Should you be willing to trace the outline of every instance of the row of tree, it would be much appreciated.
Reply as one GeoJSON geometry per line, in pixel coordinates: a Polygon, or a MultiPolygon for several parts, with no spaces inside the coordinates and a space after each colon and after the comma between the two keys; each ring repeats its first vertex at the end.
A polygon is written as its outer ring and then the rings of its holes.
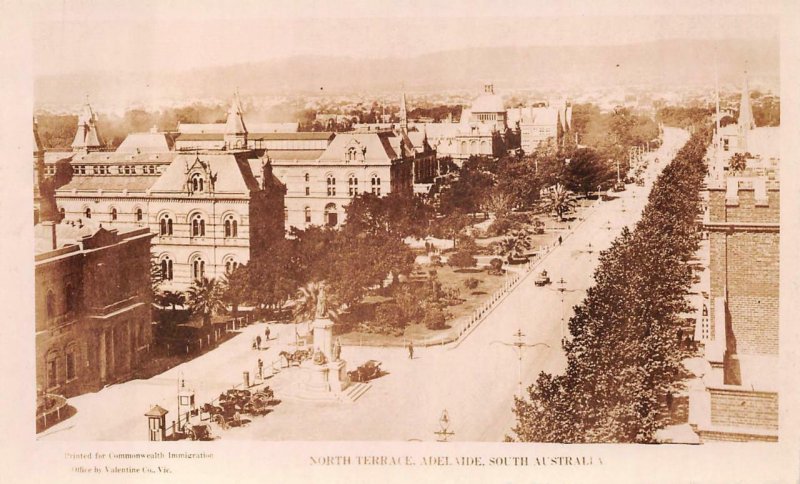
{"type": "Polygon", "coordinates": [[[680,382],[685,376],[681,361],[688,354],[679,340],[690,330],[679,315],[689,309],[685,297],[691,284],[691,272],[686,262],[697,249],[699,234],[695,219],[700,210],[699,192],[705,172],[704,157],[710,134],[707,129],[695,134],[658,178],[640,220],[633,231],[625,230],[600,257],[600,263],[594,275],[595,283],[568,323],[572,339],[562,342],[567,359],[567,369],[560,375],[541,373],[536,383],[528,388],[527,398],[516,398],[514,410],[518,422],[513,429],[516,440],[525,441],[574,443],[595,442],[654,442],[655,432],[666,424],[672,399],[668,396],[680,388],[680,382]]]}

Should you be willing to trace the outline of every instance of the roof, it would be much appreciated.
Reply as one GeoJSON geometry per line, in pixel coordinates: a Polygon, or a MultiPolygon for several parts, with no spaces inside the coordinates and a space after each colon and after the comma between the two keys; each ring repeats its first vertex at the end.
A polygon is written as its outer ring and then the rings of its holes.
{"type": "Polygon", "coordinates": [[[165,133],[153,132],[143,132],[141,133],[133,133],[129,134],[116,150],[116,152],[125,153],[144,153],[165,152],[173,150],[173,141],[171,137],[165,133]]]}
{"type": "Polygon", "coordinates": [[[158,176],[130,175],[98,175],[94,176],[73,176],[70,182],[62,186],[56,190],[58,193],[69,192],[73,190],[82,191],[94,191],[98,190],[109,191],[120,191],[127,190],[130,192],[144,192],[152,187],[158,179],[158,176]]]}
{"type": "Polygon", "coordinates": [[[239,103],[237,100],[232,105],[228,113],[225,125],[225,134],[238,134],[247,133],[239,103]]]}
{"type": "Polygon", "coordinates": [[[360,154],[363,154],[364,162],[383,163],[389,163],[393,160],[399,157],[393,145],[399,143],[399,139],[393,141],[389,138],[395,138],[394,134],[390,132],[370,133],[363,133],[350,132],[346,133],[337,133],[332,141],[320,157],[319,161],[334,161],[339,162],[344,160],[346,152],[352,147],[356,147],[360,154]]]}
{"type": "Polygon", "coordinates": [[[54,225],[56,232],[56,239],[57,247],[53,250],[52,243],[52,226],[48,224],[36,224],[34,227],[34,250],[35,254],[39,254],[62,248],[68,245],[76,245],[81,238],[86,236],[90,236],[97,232],[99,228],[98,224],[90,220],[84,221],[82,220],[80,225],[61,222],[54,225]]]}
{"type": "Polygon", "coordinates": [[[505,112],[504,104],[501,97],[497,94],[485,93],[477,98],[472,105],[471,111],[474,113],[492,113],[505,112]]]}
{"type": "Polygon", "coordinates": [[[257,133],[297,133],[300,124],[296,122],[287,122],[285,123],[250,123],[249,128],[249,132],[251,135],[257,133]]]}
{"type": "Polygon", "coordinates": [[[154,405],[144,416],[151,417],[162,417],[168,413],[168,411],[158,405],[154,405]]]}
{"type": "Polygon", "coordinates": [[[224,138],[224,133],[221,132],[217,133],[207,132],[209,133],[185,133],[181,132],[176,136],[176,141],[222,141],[224,138]]]}
{"type": "Polygon", "coordinates": [[[247,139],[278,140],[332,140],[336,133],[323,131],[324,132],[279,132],[257,133],[250,133],[247,139]]]}
{"type": "Polygon", "coordinates": [[[202,124],[178,123],[178,129],[179,133],[184,134],[214,133],[223,134],[225,129],[225,123],[202,124]]]}
{"type": "Polygon", "coordinates": [[[266,153],[270,159],[274,161],[287,160],[295,160],[310,161],[317,160],[323,154],[325,150],[275,150],[269,149],[266,153]]]}
{"type": "Polygon", "coordinates": [[[524,107],[508,110],[508,118],[510,123],[514,123],[518,121],[522,124],[548,126],[554,126],[558,124],[560,118],[559,113],[559,109],[554,107],[524,107]]]}
{"type": "Polygon", "coordinates": [[[408,137],[412,144],[415,149],[420,149],[424,148],[424,144],[426,137],[426,133],[418,131],[408,132],[408,137]]]}
{"type": "Polygon", "coordinates": [[[214,185],[214,192],[218,194],[248,194],[259,189],[258,184],[247,161],[243,156],[230,153],[187,153],[178,155],[152,186],[151,192],[186,192],[187,172],[201,163],[206,165],[212,174],[216,175],[216,181],[214,185]]]}
{"type": "Polygon", "coordinates": [[[55,163],[62,160],[69,160],[73,158],[76,154],[75,152],[51,151],[53,152],[45,152],[44,157],[45,163],[55,163]]]}
{"type": "Polygon", "coordinates": [[[115,151],[116,152],[99,152],[77,153],[72,156],[71,161],[74,164],[120,164],[143,163],[154,163],[163,164],[170,163],[179,153],[173,151],[132,153],[115,151]]]}

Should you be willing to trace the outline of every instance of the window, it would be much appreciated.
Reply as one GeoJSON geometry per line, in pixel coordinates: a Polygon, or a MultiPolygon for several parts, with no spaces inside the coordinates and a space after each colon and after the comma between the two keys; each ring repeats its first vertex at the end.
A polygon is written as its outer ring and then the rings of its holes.
{"type": "Polygon", "coordinates": [[[60,218],[63,219],[65,218],[65,209],[66,208],[62,207],[60,209],[59,207],[60,218]]]}
{"type": "Polygon", "coordinates": [[[46,359],[46,385],[47,389],[52,389],[58,386],[57,373],[58,359],[57,355],[55,351],[51,351],[48,355],[46,359]]]}
{"type": "Polygon", "coordinates": [[[357,194],[358,188],[358,181],[353,174],[349,178],[348,182],[349,190],[348,189],[349,196],[353,197],[357,194]]]}
{"type": "Polygon", "coordinates": [[[205,263],[199,256],[193,260],[192,265],[192,278],[195,280],[199,280],[203,278],[205,274],[205,263]]]}
{"type": "Polygon", "coordinates": [[[729,151],[729,140],[730,139],[726,138],[724,139],[723,140],[723,147],[724,151],[729,151]]]}
{"type": "Polygon", "coordinates": [[[309,173],[305,173],[304,175],[304,179],[305,183],[309,183],[310,179],[310,177],[309,173]]]}
{"type": "Polygon", "coordinates": [[[338,215],[336,211],[336,205],[331,203],[331,204],[326,205],[325,210],[325,222],[328,226],[333,227],[337,225],[338,221],[338,215]]]}
{"type": "Polygon", "coordinates": [[[118,214],[116,208],[112,208],[111,213],[111,220],[116,222],[118,214]]]}
{"type": "Polygon", "coordinates": [[[304,217],[305,223],[310,224],[311,222],[311,211],[310,207],[305,207],[304,210],[304,217]]]}
{"type": "Polygon", "coordinates": [[[135,214],[136,221],[138,222],[142,221],[143,217],[143,212],[141,208],[137,208],[135,214]]]}
{"type": "Polygon", "coordinates": [[[286,224],[288,223],[289,213],[288,208],[284,208],[284,223],[286,224]]]}
{"type": "Polygon", "coordinates": [[[327,178],[327,195],[330,196],[335,196],[336,194],[336,190],[335,183],[336,181],[333,175],[328,175],[327,178]]]}
{"type": "Polygon", "coordinates": [[[231,214],[225,218],[224,223],[223,222],[224,228],[224,237],[228,238],[231,237],[237,237],[238,227],[238,223],[231,214]]]}
{"type": "Polygon", "coordinates": [[[173,280],[173,261],[169,257],[165,257],[160,261],[161,279],[169,281],[173,280]]]}
{"type": "Polygon", "coordinates": [[[159,224],[160,228],[159,232],[161,236],[169,236],[173,235],[173,221],[169,215],[162,215],[159,224]]]}
{"type": "Polygon", "coordinates": [[[346,155],[346,161],[356,161],[357,157],[357,151],[355,147],[350,147],[347,152],[346,155]]]}
{"type": "Polygon", "coordinates": [[[201,214],[196,214],[191,217],[191,231],[192,237],[205,237],[205,222],[201,214]]]}
{"type": "Polygon", "coordinates": [[[66,377],[66,381],[68,382],[76,378],[75,351],[75,347],[72,343],[67,349],[65,355],[66,377]]]}
{"type": "Polygon", "coordinates": [[[380,178],[376,175],[372,175],[371,182],[371,190],[374,195],[380,196],[381,194],[381,182],[380,178]]]}
{"type": "Polygon", "coordinates": [[[49,319],[55,316],[55,296],[52,290],[48,290],[46,294],[45,301],[46,311],[46,315],[49,319]]]}
{"type": "Polygon", "coordinates": [[[67,313],[74,310],[76,305],[75,296],[76,298],[75,290],[71,283],[67,283],[65,289],[65,309],[67,313]]]}
{"type": "Polygon", "coordinates": [[[202,175],[198,173],[196,173],[191,176],[190,183],[192,193],[199,192],[204,192],[204,181],[202,175]]]}
{"type": "Polygon", "coordinates": [[[239,263],[232,257],[228,257],[230,258],[227,258],[224,264],[226,273],[229,274],[233,272],[239,265],[239,263]]]}
{"type": "Polygon", "coordinates": [[[84,216],[88,219],[91,219],[91,209],[87,207],[84,212],[84,216]]]}
{"type": "Polygon", "coordinates": [[[310,187],[306,186],[305,189],[305,195],[308,196],[310,195],[310,187]]]}

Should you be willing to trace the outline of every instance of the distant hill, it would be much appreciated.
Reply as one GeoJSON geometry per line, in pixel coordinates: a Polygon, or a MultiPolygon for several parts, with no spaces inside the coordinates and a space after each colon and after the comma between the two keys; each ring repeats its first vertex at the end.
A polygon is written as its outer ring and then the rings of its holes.
{"type": "Polygon", "coordinates": [[[96,103],[123,101],[138,102],[169,99],[178,101],[199,98],[227,98],[236,86],[246,96],[285,94],[301,92],[345,93],[363,91],[398,91],[402,86],[410,90],[479,89],[482,81],[491,79],[499,92],[508,89],[574,87],[585,85],[680,85],[713,83],[716,57],[721,83],[739,83],[746,61],[751,80],[779,87],[779,40],[745,40],[731,39],[722,41],[708,40],[668,40],[627,45],[599,46],[549,46],[474,48],[433,53],[410,58],[358,59],[345,57],[304,56],[180,72],[145,72],[123,73],[104,72],[101,65],[94,72],[37,78],[35,82],[36,105],[80,102],[87,92],[96,103]]]}

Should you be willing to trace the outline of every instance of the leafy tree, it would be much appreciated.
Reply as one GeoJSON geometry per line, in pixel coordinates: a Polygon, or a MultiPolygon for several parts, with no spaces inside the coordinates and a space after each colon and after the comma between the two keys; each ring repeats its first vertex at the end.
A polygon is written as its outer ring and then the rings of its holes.
{"type": "Polygon", "coordinates": [[[195,280],[187,293],[187,301],[192,314],[201,314],[204,327],[209,327],[213,314],[223,312],[225,308],[223,301],[222,289],[219,283],[216,279],[203,277],[202,279],[195,280]]]}
{"type": "Polygon", "coordinates": [[[458,236],[464,228],[468,227],[470,220],[464,211],[456,210],[442,217],[435,219],[432,223],[432,233],[437,236],[443,238],[450,238],[456,246],[458,236]]]}
{"type": "Polygon", "coordinates": [[[231,271],[227,271],[222,277],[220,281],[220,289],[222,293],[223,302],[230,305],[232,309],[232,314],[234,318],[238,317],[238,309],[248,296],[250,289],[249,272],[246,265],[239,265],[231,271]]]}
{"type": "Polygon", "coordinates": [[[449,257],[448,264],[454,267],[462,268],[475,267],[477,264],[477,259],[474,257],[477,252],[477,246],[471,237],[463,237],[456,252],[449,257]]]}
{"type": "Polygon", "coordinates": [[[237,294],[240,298],[250,300],[262,308],[271,307],[281,308],[295,292],[298,286],[305,280],[314,280],[315,271],[324,271],[326,267],[310,267],[316,259],[315,254],[297,253],[301,244],[298,240],[290,240],[282,239],[274,242],[268,256],[262,258],[251,260],[246,269],[240,276],[241,282],[246,288],[243,293],[237,294]]]}
{"type": "Polygon", "coordinates": [[[737,173],[741,173],[746,169],[747,165],[747,159],[750,153],[741,154],[743,153],[736,153],[730,158],[729,163],[729,168],[732,172],[737,173]]]}
{"type": "Polygon", "coordinates": [[[573,153],[569,163],[566,168],[565,179],[565,184],[567,188],[575,192],[583,193],[587,195],[612,179],[612,174],[610,169],[595,150],[585,148],[577,150],[573,153]]]}
{"type": "Polygon", "coordinates": [[[170,306],[172,311],[175,312],[177,305],[184,305],[186,301],[186,297],[183,293],[175,291],[164,291],[158,294],[158,304],[163,307],[170,306]]]}
{"type": "Polygon", "coordinates": [[[537,172],[533,158],[525,157],[519,160],[506,158],[498,162],[500,166],[497,177],[497,183],[490,198],[491,202],[498,195],[508,198],[504,206],[508,209],[514,207],[531,207],[539,197],[539,191],[542,185],[540,176],[537,172]]]}
{"type": "Polygon", "coordinates": [[[554,213],[558,216],[560,221],[564,221],[564,215],[574,209],[575,201],[571,193],[562,184],[558,184],[550,188],[547,194],[546,199],[548,210],[554,213]]]}

